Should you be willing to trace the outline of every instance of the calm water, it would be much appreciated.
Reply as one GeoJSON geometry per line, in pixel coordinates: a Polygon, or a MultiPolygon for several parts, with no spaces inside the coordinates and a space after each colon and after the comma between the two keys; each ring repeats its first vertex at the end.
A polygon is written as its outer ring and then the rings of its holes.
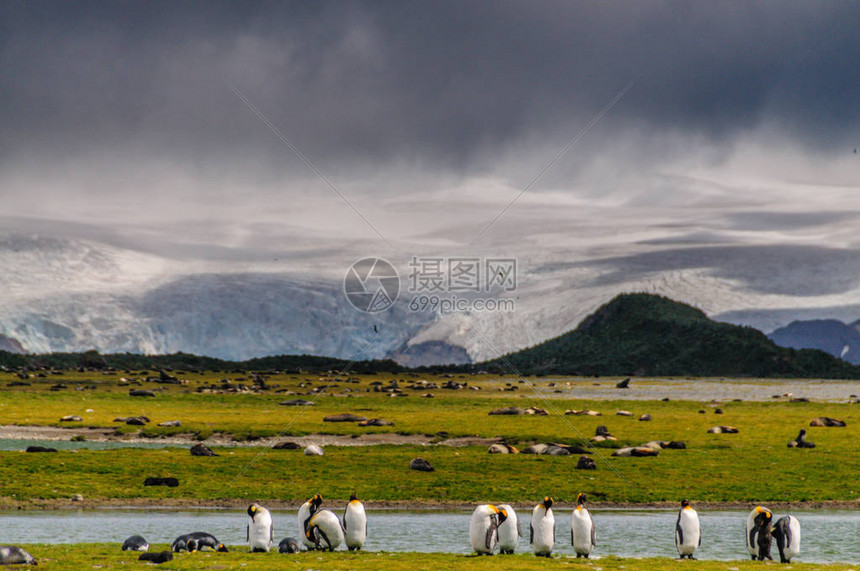
{"type": "Polygon", "coordinates": [[[81,449],[96,450],[104,450],[124,448],[131,448],[154,449],[172,447],[182,447],[187,448],[187,445],[161,443],[157,442],[132,442],[110,441],[87,441],[53,440],[15,439],[0,439],[0,451],[22,451],[31,446],[37,446],[50,447],[59,450],[77,450],[81,449]]]}
{"type": "MultiPolygon", "coordinates": [[[[169,544],[176,536],[193,531],[208,531],[227,544],[242,545],[245,541],[246,516],[239,510],[158,510],[126,509],[122,510],[11,512],[0,512],[0,544],[31,543],[120,542],[131,534],[141,534],[154,544],[169,544]]],[[[468,534],[470,512],[405,511],[369,510],[369,536],[364,548],[371,551],[404,551],[470,553],[468,534]]],[[[675,510],[597,510],[592,513],[597,527],[597,544],[593,557],[615,555],[624,557],[677,556],[674,546],[675,510]]],[[[860,531],[860,512],[832,510],[791,512],[800,520],[802,528],[801,552],[796,562],[860,562],[856,549],[860,531]]],[[[704,541],[697,554],[698,558],[724,560],[748,558],[743,542],[747,512],[731,511],[700,511],[704,541]]],[[[570,544],[570,509],[556,511],[556,553],[573,554],[570,544]]],[[[296,511],[273,511],[276,543],[285,536],[297,536],[296,511]]],[[[520,551],[528,551],[528,513],[519,509],[524,537],[520,543],[520,551]]],[[[778,551],[774,542],[773,552],[778,561],[778,551]]]]}

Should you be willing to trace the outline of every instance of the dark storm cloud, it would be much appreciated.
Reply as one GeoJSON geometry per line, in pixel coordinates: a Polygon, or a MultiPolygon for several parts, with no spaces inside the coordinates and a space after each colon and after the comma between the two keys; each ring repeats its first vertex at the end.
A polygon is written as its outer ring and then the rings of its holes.
{"type": "Polygon", "coordinates": [[[798,212],[792,213],[770,212],[738,212],[730,214],[726,217],[730,227],[739,229],[754,228],[762,231],[773,230],[781,230],[788,231],[813,227],[834,225],[847,220],[855,220],[860,218],[860,212],[855,211],[842,212],[825,211],[821,212],[798,212]]]}
{"type": "Polygon", "coordinates": [[[604,270],[589,286],[621,284],[650,275],[683,270],[706,269],[715,277],[737,281],[750,290],[759,293],[810,297],[843,293],[857,288],[860,283],[860,251],[808,246],[770,245],[766,246],[744,246],[740,245],[678,248],[585,262],[571,266],[598,268],[604,270]]]}
{"type": "Polygon", "coordinates": [[[850,144],[858,129],[860,4],[853,2],[803,3],[620,2],[616,3],[374,2],[348,4],[320,2],[18,2],[0,7],[0,93],[4,102],[0,110],[2,159],[38,163],[42,157],[73,157],[90,152],[109,158],[112,153],[173,158],[210,173],[229,172],[237,157],[260,163],[259,178],[270,176],[265,167],[307,175],[303,165],[282,147],[224,84],[229,79],[279,128],[325,168],[364,161],[419,161],[459,170],[519,139],[544,133],[561,141],[575,133],[631,79],[638,83],[601,126],[604,133],[679,131],[719,142],[769,121],[808,148],[826,150],[850,144]]]}

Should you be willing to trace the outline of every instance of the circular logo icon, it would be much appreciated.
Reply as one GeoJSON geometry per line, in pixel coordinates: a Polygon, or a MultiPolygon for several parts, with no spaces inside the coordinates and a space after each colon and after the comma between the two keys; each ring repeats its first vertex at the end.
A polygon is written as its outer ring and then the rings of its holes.
{"type": "Polygon", "coordinates": [[[400,288],[400,282],[399,277],[394,267],[384,259],[371,257],[360,260],[353,264],[348,270],[344,279],[344,291],[351,304],[359,310],[368,313],[376,313],[388,309],[397,299],[400,288]]]}

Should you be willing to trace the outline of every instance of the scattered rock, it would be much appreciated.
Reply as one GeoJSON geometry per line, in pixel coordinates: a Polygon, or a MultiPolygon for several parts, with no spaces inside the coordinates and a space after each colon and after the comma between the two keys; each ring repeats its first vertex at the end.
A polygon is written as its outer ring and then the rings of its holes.
{"type": "Polygon", "coordinates": [[[809,425],[811,427],[844,427],[847,425],[844,421],[828,417],[819,417],[812,420],[809,425]]]}
{"type": "Polygon", "coordinates": [[[587,470],[596,470],[597,466],[595,461],[591,458],[584,455],[580,456],[574,469],[587,470]]]}
{"type": "Polygon", "coordinates": [[[359,422],[359,426],[365,427],[368,426],[394,426],[394,422],[387,420],[379,418],[375,418],[371,419],[367,419],[359,422]]]}
{"type": "Polygon", "coordinates": [[[57,449],[49,447],[37,446],[28,446],[25,451],[29,453],[52,452],[57,452],[57,449]]]}
{"type": "Polygon", "coordinates": [[[315,404],[314,402],[306,400],[300,399],[290,399],[292,400],[287,400],[279,403],[280,405],[285,406],[311,406],[315,404]]]}
{"type": "Polygon", "coordinates": [[[293,450],[302,448],[298,443],[287,441],[283,441],[285,442],[280,442],[276,444],[272,447],[273,449],[284,450],[293,450]]]}
{"type": "Polygon", "coordinates": [[[192,456],[217,456],[219,455],[203,444],[198,443],[193,446],[190,450],[192,456]]]}
{"type": "Polygon", "coordinates": [[[615,413],[615,414],[619,416],[622,416],[631,417],[635,415],[631,412],[624,410],[620,410],[615,413]]]}
{"type": "Polygon", "coordinates": [[[324,456],[325,454],[323,448],[315,444],[309,444],[304,450],[304,455],[309,456],[324,456]]]}
{"type": "Polygon", "coordinates": [[[156,395],[152,391],[141,389],[129,389],[129,395],[133,397],[155,397],[156,395]]]}
{"type": "Polygon", "coordinates": [[[685,442],[681,441],[671,441],[666,444],[664,444],[663,448],[670,449],[686,449],[686,445],[685,442]]]}
{"type": "Polygon", "coordinates": [[[82,422],[83,420],[84,419],[80,416],[76,415],[68,415],[61,418],[59,422],[82,422]]]}
{"type": "Polygon", "coordinates": [[[801,429],[798,436],[786,445],[790,448],[814,448],[815,444],[806,440],[806,429],[801,429]]]}
{"type": "Polygon", "coordinates": [[[84,497],[83,495],[78,493],[73,495],[72,494],[71,501],[76,502],[80,502],[84,501],[84,497]]]}
{"type": "Polygon", "coordinates": [[[651,421],[652,419],[651,415],[646,413],[646,414],[641,415],[638,419],[640,421],[651,421]]]}
{"type": "Polygon", "coordinates": [[[792,397],[794,398],[790,398],[789,402],[792,403],[809,403],[811,399],[804,397],[792,397]]]}
{"type": "Polygon", "coordinates": [[[716,408],[714,411],[715,414],[724,414],[724,411],[720,408],[716,408]]]}
{"type": "Polygon", "coordinates": [[[719,434],[723,433],[728,434],[734,434],[740,432],[737,428],[729,426],[724,426],[715,426],[708,429],[706,433],[719,434]]]}
{"type": "Polygon", "coordinates": [[[629,388],[629,384],[631,379],[629,377],[617,383],[615,386],[620,389],[627,389],[629,388]]]}
{"type": "Polygon", "coordinates": [[[169,421],[165,421],[158,424],[159,427],[181,427],[182,425],[181,421],[179,420],[173,420],[169,421]]]}
{"type": "Polygon", "coordinates": [[[129,425],[140,426],[145,426],[150,420],[146,417],[141,416],[139,417],[130,417],[125,420],[125,424],[129,425]]]}
{"type": "Polygon", "coordinates": [[[508,407],[496,409],[489,412],[488,415],[521,415],[525,414],[525,410],[515,406],[511,406],[513,407],[508,407]]]}
{"type": "Polygon", "coordinates": [[[426,460],[422,458],[418,457],[410,461],[410,469],[419,471],[430,472],[435,471],[435,468],[426,460]]]}
{"type": "Polygon", "coordinates": [[[156,486],[177,487],[179,483],[178,479],[174,477],[147,477],[144,482],[144,487],[151,486],[156,486]]]}
{"type": "Polygon", "coordinates": [[[174,560],[173,559],[173,553],[169,551],[164,551],[160,552],[149,552],[141,554],[138,561],[145,561],[150,562],[155,564],[159,564],[174,560]]]}

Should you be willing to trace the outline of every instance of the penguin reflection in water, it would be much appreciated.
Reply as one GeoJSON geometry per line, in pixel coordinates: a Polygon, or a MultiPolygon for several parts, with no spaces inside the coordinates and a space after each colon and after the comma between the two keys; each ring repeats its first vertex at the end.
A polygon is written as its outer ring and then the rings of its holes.
{"type": "Polygon", "coordinates": [[[249,521],[246,528],[246,539],[252,552],[268,552],[271,548],[273,541],[273,522],[270,511],[256,503],[249,506],[247,510],[249,521]]]}
{"type": "Polygon", "coordinates": [[[675,530],[675,541],[677,549],[681,559],[685,558],[694,559],[693,555],[698,547],[701,545],[701,528],[697,512],[691,506],[688,500],[684,499],[681,503],[675,530]]]}
{"type": "Polygon", "coordinates": [[[493,505],[485,504],[477,507],[472,515],[470,523],[470,540],[472,548],[476,551],[478,555],[492,555],[498,542],[498,527],[507,519],[508,515],[504,509],[500,509],[493,505]]]}
{"type": "Polygon", "coordinates": [[[779,550],[781,563],[790,563],[792,558],[796,556],[800,551],[800,547],[801,533],[799,521],[794,516],[784,516],[777,521],[773,526],[772,534],[777,542],[777,546],[779,550]]]}
{"type": "Polygon", "coordinates": [[[752,560],[757,560],[762,561],[766,559],[772,560],[771,551],[772,513],[769,509],[761,506],[757,506],[750,512],[746,526],[746,544],[752,560]]]}
{"type": "Polygon", "coordinates": [[[547,496],[543,501],[534,508],[530,524],[530,543],[536,556],[541,556],[550,557],[555,541],[555,531],[554,516],[551,508],[553,501],[551,497],[547,496]]]}

